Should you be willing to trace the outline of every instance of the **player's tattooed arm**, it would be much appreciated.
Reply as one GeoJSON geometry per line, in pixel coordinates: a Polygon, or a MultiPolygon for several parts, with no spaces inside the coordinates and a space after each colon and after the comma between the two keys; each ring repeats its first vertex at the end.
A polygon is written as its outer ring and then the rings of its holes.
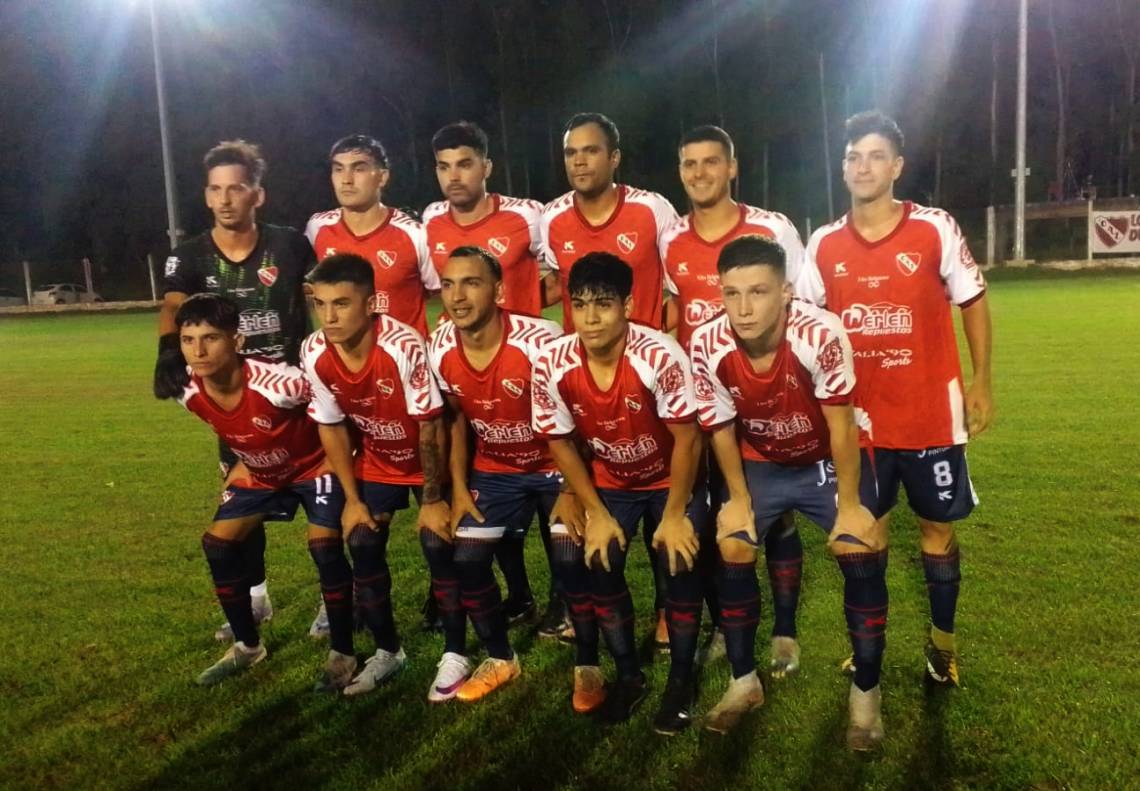
{"type": "Polygon", "coordinates": [[[351,437],[344,423],[318,424],[318,430],[322,446],[330,466],[340,482],[345,495],[345,504],[341,517],[341,528],[345,537],[351,534],[352,530],[361,525],[373,530],[377,530],[377,524],[360,495],[354,472],[351,437]]]}
{"type": "Polygon", "coordinates": [[[735,421],[730,421],[716,428],[710,436],[711,449],[725,481],[729,499],[721,506],[717,518],[717,541],[722,540],[742,531],[753,543],[757,542],[754,513],[743,468],[743,462],[737,439],[735,421]]]}
{"type": "Polygon", "coordinates": [[[469,439],[468,434],[470,428],[457,398],[447,395],[450,436],[449,465],[452,485],[451,526],[453,533],[464,516],[469,514],[481,524],[485,521],[472,498],[468,487],[469,439]]]}
{"type": "Polygon", "coordinates": [[[833,546],[840,536],[847,535],[874,552],[884,548],[886,541],[881,527],[867,508],[861,504],[859,495],[861,459],[859,444],[859,433],[851,404],[834,405],[822,404],[821,408],[830,433],[831,452],[837,479],[837,513],[836,522],[829,536],[829,544],[833,546]]]}
{"type": "Polygon", "coordinates": [[[682,570],[694,568],[699,545],[693,524],[686,514],[686,508],[691,497],[701,454],[701,439],[697,421],[667,424],[674,440],[670,464],[670,487],[661,521],[653,537],[653,548],[665,550],[671,576],[682,570]]]}
{"type": "Polygon", "coordinates": [[[451,542],[450,509],[442,497],[442,477],[443,469],[440,436],[442,432],[442,420],[438,417],[420,422],[419,449],[424,482],[417,523],[417,528],[430,530],[446,540],[451,542]]]}
{"type": "Polygon", "coordinates": [[[584,461],[578,451],[573,439],[569,438],[551,439],[548,444],[554,462],[581,502],[585,512],[585,529],[575,536],[573,525],[566,523],[576,543],[585,544],[585,561],[588,566],[592,565],[594,556],[598,555],[603,569],[610,571],[608,545],[615,540],[623,551],[627,545],[625,535],[600,498],[584,461]]]}
{"type": "Polygon", "coordinates": [[[986,430],[992,421],[994,410],[992,394],[991,375],[992,323],[986,295],[982,295],[961,310],[963,330],[966,337],[971,357],[973,373],[971,384],[966,393],[967,426],[970,438],[976,436],[986,430]]]}

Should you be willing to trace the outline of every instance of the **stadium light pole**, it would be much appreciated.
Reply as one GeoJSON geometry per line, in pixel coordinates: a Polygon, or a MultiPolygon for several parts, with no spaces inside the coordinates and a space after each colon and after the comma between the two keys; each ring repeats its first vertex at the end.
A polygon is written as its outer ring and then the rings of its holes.
{"type": "Polygon", "coordinates": [[[154,57],[154,67],[165,187],[166,204],[168,217],[168,235],[172,251],[178,244],[178,212],[169,127],[167,115],[165,89],[155,0],[148,0],[148,4],[154,57]]]}
{"type": "Polygon", "coordinates": [[[1018,36],[1018,79],[1017,90],[1016,123],[1015,205],[1013,258],[1015,262],[1025,261],[1026,150],[1026,108],[1027,86],[1027,10],[1028,0],[1020,0],[1019,7],[1018,36]]]}

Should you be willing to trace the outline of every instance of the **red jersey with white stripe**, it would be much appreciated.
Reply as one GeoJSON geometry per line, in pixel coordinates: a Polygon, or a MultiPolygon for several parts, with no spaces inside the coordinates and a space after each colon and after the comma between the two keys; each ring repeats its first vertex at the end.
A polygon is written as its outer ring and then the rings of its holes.
{"type": "Polygon", "coordinates": [[[491,194],[493,209],[486,217],[467,225],[461,225],[451,213],[449,200],[431,203],[423,212],[423,222],[431,258],[436,271],[441,275],[451,251],[459,247],[473,245],[486,249],[498,258],[503,272],[503,299],[499,304],[504,310],[538,316],[542,309],[539,285],[539,260],[542,248],[539,232],[542,204],[534,200],[514,198],[491,194]]]}
{"type": "Polygon", "coordinates": [[[546,439],[565,438],[577,432],[591,449],[593,478],[596,487],[627,490],[668,489],[673,438],[667,423],[695,421],[696,411],[692,375],[683,351],[673,338],[657,330],[631,323],[626,338],[626,345],[611,386],[605,392],[597,386],[588,367],[585,350],[576,334],[563,337],[546,346],[534,368],[532,428],[546,439]]]}
{"type": "Polygon", "coordinates": [[[855,400],[867,411],[873,424],[875,447],[917,450],[967,442],[962,376],[950,302],[964,308],[984,294],[986,285],[956,222],[946,211],[903,203],[903,216],[895,230],[875,243],[861,237],[847,216],[816,231],[808,242],[800,288],[802,295],[840,315],[853,347],[858,384],[855,400]]]}
{"type": "Polygon", "coordinates": [[[475,470],[492,473],[525,473],[548,472],[554,469],[546,444],[535,436],[531,426],[531,383],[533,367],[543,348],[563,334],[558,325],[548,320],[500,311],[505,333],[498,351],[488,366],[480,371],[471,365],[463,349],[461,336],[454,324],[445,321],[433,334],[429,342],[429,357],[442,392],[458,400],[476,439],[472,465],[475,470]]]}
{"type": "Polygon", "coordinates": [[[739,220],[733,228],[716,240],[706,240],[697,233],[692,214],[682,217],[665,232],[660,241],[660,256],[663,263],[665,288],[677,297],[679,310],[677,338],[686,350],[693,332],[698,326],[720,314],[724,311],[716,260],[724,246],[740,236],[756,234],[773,239],[784,248],[786,259],[786,279],[794,285],[799,276],[803,254],[803,246],[797,230],[783,214],[740,204],[739,220]]]}
{"type": "Polygon", "coordinates": [[[440,290],[440,283],[427,251],[426,235],[421,224],[396,208],[389,208],[385,221],[376,229],[362,236],[355,235],[343,221],[340,208],[312,215],[307,224],[305,234],[320,260],[338,253],[351,253],[361,256],[371,264],[374,270],[377,312],[390,314],[398,320],[415,328],[422,336],[426,336],[425,293],[440,290]]]}
{"type": "Polygon", "coordinates": [[[309,414],[317,423],[332,424],[350,419],[360,450],[355,457],[355,476],[364,481],[401,485],[422,485],[423,477],[419,454],[419,423],[442,414],[442,399],[430,372],[424,340],[413,328],[381,313],[375,323],[376,340],[366,365],[357,373],[349,370],[334,347],[326,342],[322,330],[311,334],[302,346],[302,366],[312,391],[309,414]]]}
{"type": "Polygon", "coordinates": [[[633,320],[653,328],[661,327],[663,277],[659,246],[662,235],[677,219],[676,211],[660,194],[617,184],[617,204],[608,220],[600,225],[591,225],[577,208],[574,191],[568,192],[545,207],[542,214],[541,235],[545,245],[545,261],[550,268],[558,270],[563,296],[563,325],[567,332],[574,330],[567,284],[571,267],[580,257],[591,252],[608,252],[620,258],[631,266],[633,273],[632,295],[634,299],[633,320]]]}
{"type": "MultiPolygon", "coordinates": [[[[795,298],[788,309],[785,336],[768,371],[756,372],[746,352],[741,348],[725,314],[695,330],[690,350],[699,417],[702,427],[711,430],[735,420],[743,459],[792,465],[808,465],[831,457],[829,429],[821,405],[851,404],[855,375],[851,348],[838,316],[795,298]]],[[[868,427],[863,420],[861,435],[868,427]]]]}
{"type": "Polygon", "coordinates": [[[323,471],[325,459],[316,426],[306,416],[306,407],[311,397],[303,372],[294,366],[245,357],[242,362],[244,380],[240,402],[231,410],[222,409],[207,393],[200,377],[193,374],[178,401],[188,410],[210,425],[217,435],[249,469],[252,480],[245,484],[248,488],[277,489],[294,482],[313,479],[323,471]]]}

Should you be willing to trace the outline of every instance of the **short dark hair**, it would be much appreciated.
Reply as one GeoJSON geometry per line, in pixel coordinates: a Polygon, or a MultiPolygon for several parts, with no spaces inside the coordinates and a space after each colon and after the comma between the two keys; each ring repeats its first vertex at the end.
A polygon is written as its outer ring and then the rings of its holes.
{"type": "Polygon", "coordinates": [[[711,125],[701,125],[689,130],[683,134],[678,146],[678,151],[691,143],[702,142],[714,142],[719,143],[724,147],[729,159],[735,158],[735,148],[733,140],[727,132],[719,126],[711,125]]]}
{"type": "Polygon", "coordinates": [[[310,273],[307,277],[309,283],[331,284],[348,282],[365,289],[370,293],[374,291],[374,270],[367,260],[360,256],[352,253],[337,253],[323,259],[310,273]]]}
{"type": "Polygon", "coordinates": [[[389,168],[389,159],[383,144],[375,138],[364,134],[354,134],[341,138],[335,142],[330,150],[328,159],[330,164],[335,156],[346,153],[359,151],[368,154],[380,168],[385,170],[389,168]]]}
{"type": "Polygon", "coordinates": [[[214,168],[229,165],[237,165],[245,168],[248,180],[255,187],[260,186],[267,169],[267,163],[258,145],[246,141],[242,139],[234,139],[220,142],[206,153],[203,159],[204,168],[207,174],[214,168]]]}
{"type": "Polygon", "coordinates": [[[617,126],[612,119],[601,113],[588,112],[574,114],[567,122],[563,131],[564,135],[572,130],[590,123],[596,124],[602,129],[607,141],[608,151],[612,152],[620,148],[620,134],[617,126]]]}
{"type": "Polygon", "coordinates": [[[723,275],[732,269],[755,265],[770,266],[782,279],[786,278],[786,255],[782,246],[770,238],[755,234],[751,234],[738,237],[724,246],[718,256],[717,265],[718,274],[723,275]]]}
{"type": "Polygon", "coordinates": [[[890,141],[894,148],[897,155],[902,155],[904,148],[904,136],[896,121],[878,109],[874,109],[857,113],[848,118],[845,122],[845,144],[852,144],[870,134],[878,134],[890,141]]]}
{"type": "Polygon", "coordinates": [[[591,295],[598,297],[613,297],[623,301],[630,296],[632,289],[633,275],[631,267],[624,261],[615,255],[604,252],[592,252],[582,256],[572,265],[567,286],[568,293],[573,298],[591,295]]]}
{"type": "Polygon", "coordinates": [[[175,315],[175,324],[180,330],[183,326],[206,324],[228,333],[237,333],[240,325],[240,311],[238,305],[229,298],[214,293],[199,293],[190,296],[182,302],[175,315]]]}
{"type": "Polygon", "coordinates": [[[489,147],[488,135],[477,124],[466,121],[460,121],[444,126],[433,135],[431,143],[433,152],[463,147],[470,147],[482,157],[486,159],[489,147]]]}
{"type": "Polygon", "coordinates": [[[476,245],[465,245],[456,248],[449,254],[448,260],[464,257],[468,257],[481,259],[491,273],[493,281],[497,282],[502,280],[502,269],[500,261],[494,255],[484,248],[476,245]]]}

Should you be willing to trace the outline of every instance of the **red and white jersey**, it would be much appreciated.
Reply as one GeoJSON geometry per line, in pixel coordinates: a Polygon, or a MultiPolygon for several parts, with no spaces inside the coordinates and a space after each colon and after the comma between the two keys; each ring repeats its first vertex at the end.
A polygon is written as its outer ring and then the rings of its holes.
{"type": "Polygon", "coordinates": [[[659,246],[665,272],[664,279],[666,289],[678,298],[677,338],[684,348],[688,348],[691,335],[698,326],[724,312],[716,261],[724,246],[740,236],[754,234],[771,238],[783,247],[786,257],[786,278],[794,285],[799,278],[804,247],[793,224],[782,214],[740,204],[740,216],[736,225],[716,240],[707,241],[695,231],[692,214],[681,218],[663,233],[659,246]]]}
{"type": "Polygon", "coordinates": [[[349,419],[355,428],[354,435],[360,449],[355,458],[355,476],[364,481],[401,485],[421,485],[423,480],[419,451],[419,423],[442,414],[442,398],[430,372],[424,340],[413,328],[381,313],[375,323],[376,341],[366,365],[357,373],[349,370],[334,347],[326,341],[322,330],[311,334],[302,345],[302,368],[313,392],[308,414],[318,423],[333,424],[349,419]]]}
{"type": "Polygon", "coordinates": [[[532,391],[534,431],[547,439],[563,438],[577,432],[591,449],[593,478],[596,487],[629,490],[668,489],[673,438],[667,423],[695,421],[696,411],[692,375],[683,351],[673,338],[657,330],[630,323],[625,349],[611,386],[605,392],[596,385],[587,365],[586,353],[576,334],[562,337],[546,347],[535,366],[532,391]]]}
{"type": "Polygon", "coordinates": [[[582,256],[591,252],[607,252],[617,256],[630,265],[633,272],[632,295],[634,299],[633,320],[656,329],[661,327],[663,274],[659,246],[662,235],[677,219],[676,212],[666,199],[657,193],[617,184],[618,202],[609,220],[600,225],[591,225],[577,208],[573,190],[547,205],[543,210],[540,234],[545,245],[544,256],[547,266],[558,271],[562,286],[563,325],[567,332],[574,330],[567,284],[572,265],[582,256]]]}
{"type": "Polygon", "coordinates": [[[460,333],[452,322],[445,322],[434,332],[429,342],[430,361],[442,392],[458,400],[476,439],[472,465],[475,470],[492,473],[525,473],[548,472],[554,469],[546,444],[534,435],[531,425],[531,384],[533,367],[543,348],[563,334],[557,324],[548,320],[500,311],[505,333],[499,349],[487,368],[478,371],[471,365],[463,349],[460,333]]]}
{"type": "Polygon", "coordinates": [[[294,366],[252,358],[244,358],[242,362],[244,381],[242,394],[238,405],[230,411],[222,408],[207,394],[201,377],[193,374],[178,400],[184,407],[210,425],[218,436],[249,469],[252,480],[247,484],[249,488],[277,489],[294,482],[315,478],[323,471],[325,459],[316,426],[306,416],[306,407],[310,398],[310,391],[302,371],[294,366]]]}
{"type": "Polygon", "coordinates": [[[808,243],[800,286],[803,296],[839,315],[853,347],[858,383],[855,401],[867,411],[874,426],[875,447],[916,450],[967,442],[961,366],[949,303],[965,307],[983,295],[987,287],[956,222],[945,211],[905,202],[902,219],[894,231],[875,243],[862,239],[847,216],[814,232],[808,243]]]}
{"type": "MultiPolygon", "coordinates": [[[[744,350],[739,345],[726,314],[703,325],[694,332],[690,351],[700,423],[708,431],[735,420],[743,459],[792,465],[810,464],[831,457],[829,430],[821,406],[851,404],[855,378],[851,346],[837,316],[796,298],[788,308],[784,338],[768,371],[757,373],[744,350]]],[[[860,418],[862,436],[870,427],[860,418]]]]}
{"type": "Polygon", "coordinates": [[[312,215],[307,224],[305,234],[320,260],[338,253],[351,253],[361,256],[371,264],[374,270],[377,310],[415,328],[422,336],[426,336],[425,294],[440,290],[438,275],[428,255],[426,237],[423,227],[412,218],[395,208],[389,208],[387,218],[378,228],[362,236],[355,235],[343,221],[340,208],[312,215]]]}
{"type": "Polygon", "coordinates": [[[462,246],[474,245],[486,249],[498,258],[503,272],[503,297],[499,305],[505,310],[539,317],[542,308],[539,284],[539,260],[543,252],[539,231],[542,204],[534,200],[514,198],[491,194],[493,209],[487,216],[469,225],[460,225],[451,213],[449,200],[431,203],[423,212],[423,223],[432,262],[440,276],[452,250],[462,246]]]}

